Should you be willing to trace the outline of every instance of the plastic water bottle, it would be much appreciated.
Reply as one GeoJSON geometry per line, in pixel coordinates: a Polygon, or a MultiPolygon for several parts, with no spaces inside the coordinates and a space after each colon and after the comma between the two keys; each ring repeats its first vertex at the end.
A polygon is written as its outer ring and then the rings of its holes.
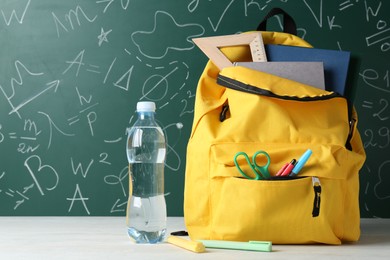
{"type": "Polygon", "coordinates": [[[138,118],[134,125],[128,130],[127,149],[127,156],[129,164],[130,180],[129,198],[127,208],[127,221],[128,235],[137,243],[158,243],[164,240],[166,233],[166,223],[167,219],[166,208],[166,204],[164,196],[164,165],[166,154],[166,146],[164,134],[161,128],[156,122],[154,118],[155,112],[155,102],[137,102],[137,109],[138,118]]]}

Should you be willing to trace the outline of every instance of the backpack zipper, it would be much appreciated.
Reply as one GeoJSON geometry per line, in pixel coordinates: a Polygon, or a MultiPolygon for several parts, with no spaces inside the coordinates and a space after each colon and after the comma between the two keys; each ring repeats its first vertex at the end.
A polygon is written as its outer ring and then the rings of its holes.
{"type": "Polygon", "coordinates": [[[326,95],[318,96],[310,96],[304,97],[279,95],[272,92],[271,91],[247,84],[239,81],[222,75],[218,75],[217,79],[217,83],[222,86],[235,90],[247,93],[265,96],[270,97],[287,100],[306,101],[319,101],[326,100],[334,98],[342,98],[346,99],[346,98],[335,92],[326,95]]]}
{"type": "Polygon", "coordinates": [[[313,207],[312,216],[315,217],[319,216],[320,211],[321,195],[321,184],[319,178],[315,177],[312,177],[312,182],[314,190],[314,195],[315,193],[313,207]]]}
{"type": "MultiPolygon", "coordinates": [[[[345,97],[333,91],[331,94],[319,96],[308,97],[288,96],[278,95],[268,90],[262,89],[258,87],[250,85],[228,77],[219,74],[217,78],[217,83],[222,86],[235,90],[243,92],[275,98],[286,100],[291,100],[307,102],[310,101],[317,101],[328,100],[334,98],[341,98],[345,99],[347,103],[348,113],[349,129],[350,127],[349,135],[346,141],[345,147],[349,150],[353,150],[350,142],[352,137],[353,131],[352,132],[354,123],[355,125],[355,121],[352,117],[352,103],[345,97]]],[[[220,116],[220,121],[223,122],[226,118],[220,116]]],[[[226,109],[224,112],[226,115],[226,109]]]]}

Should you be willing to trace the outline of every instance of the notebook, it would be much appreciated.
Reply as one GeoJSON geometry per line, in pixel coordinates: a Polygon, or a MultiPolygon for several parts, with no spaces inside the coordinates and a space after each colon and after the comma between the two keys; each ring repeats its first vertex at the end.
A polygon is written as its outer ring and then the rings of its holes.
{"type": "Polygon", "coordinates": [[[234,66],[241,66],[272,74],[281,77],[299,82],[308,85],[322,89],[325,89],[324,71],[324,67],[322,62],[236,62],[234,66]]]}
{"type": "Polygon", "coordinates": [[[268,61],[312,61],[323,62],[325,82],[325,89],[329,91],[333,91],[345,96],[346,92],[346,83],[350,58],[350,52],[346,51],[331,50],[314,48],[308,48],[292,46],[276,45],[271,45],[269,44],[265,46],[268,61]]]}

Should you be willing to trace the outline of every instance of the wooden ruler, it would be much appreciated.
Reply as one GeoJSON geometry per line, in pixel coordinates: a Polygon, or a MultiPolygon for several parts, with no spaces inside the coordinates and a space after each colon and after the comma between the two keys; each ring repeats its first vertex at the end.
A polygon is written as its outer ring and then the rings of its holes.
{"type": "Polygon", "coordinates": [[[257,62],[266,62],[267,60],[264,45],[261,33],[259,32],[257,32],[255,37],[249,44],[251,52],[252,57],[252,61],[257,62]]]}
{"type": "Polygon", "coordinates": [[[263,62],[267,61],[263,40],[260,32],[250,32],[252,33],[247,33],[231,35],[219,36],[196,38],[194,38],[193,41],[217,67],[221,70],[226,67],[233,66],[233,63],[222,53],[220,49],[221,47],[236,46],[245,45],[249,45],[251,52],[252,60],[258,62],[263,62]]]}

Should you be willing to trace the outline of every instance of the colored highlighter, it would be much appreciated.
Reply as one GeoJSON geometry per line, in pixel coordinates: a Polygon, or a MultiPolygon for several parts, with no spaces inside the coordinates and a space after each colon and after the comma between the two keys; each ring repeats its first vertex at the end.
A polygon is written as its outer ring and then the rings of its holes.
{"type": "Polygon", "coordinates": [[[286,163],[278,172],[276,175],[277,176],[288,176],[290,174],[296,163],[296,161],[294,158],[290,163],[286,163]]]}
{"type": "Polygon", "coordinates": [[[237,250],[256,251],[271,252],[272,250],[272,242],[268,241],[260,241],[238,242],[233,241],[213,240],[198,240],[198,241],[203,243],[206,248],[210,248],[229,249],[237,250]]]}
{"type": "Polygon", "coordinates": [[[170,236],[167,238],[167,242],[190,251],[197,253],[201,253],[205,251],[205,246],[200,242],[189,240],[181,238],[174,236],[170,236]]]}
{"type": "Polygon", "coordinates": [[[298,161],[292,170],[291,174],[289,175],[292,176],[297,175],[299,172],[303,167],[311,155],[312,154],[312,150],[308,149],[299,159],[298,161]]]}

